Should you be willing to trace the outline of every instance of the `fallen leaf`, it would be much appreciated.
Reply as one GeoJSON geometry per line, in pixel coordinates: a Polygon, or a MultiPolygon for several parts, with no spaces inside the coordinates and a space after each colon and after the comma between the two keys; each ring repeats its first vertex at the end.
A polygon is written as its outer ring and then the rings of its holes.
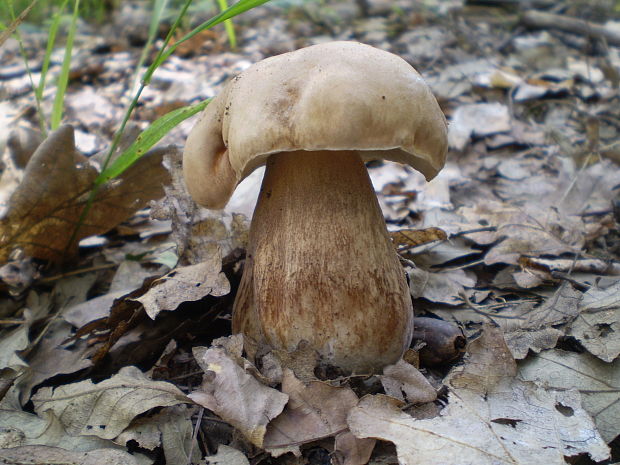
{"type": "Polygon", "coordinates": [[[36,412],[40,414],[51,409],[61,421],[69,434],[93,435],[106,439],[112,439],[119,435],[131,422],[135,417],[155,407],[170,406],[191,401],[172,383],[148,379],[138,368],[132,366],[122,367],[119,373],[111,378],[96,384],[89,380],[60,386],[55,388],[43,387],[32,398],[36,412]]]}
{"type": "Polygon", "coordinates": [[[62,449],[57,447],[43,446],[24,446],[8,449],[0,449],[0,461],[6,464],[22,465],[29,464],[35,465],[42,464],[85,465],[140,465],[140,462],[132,455],[124,451],[109,449],[99,449],[86,452],[79,452],[62,449]]]}
{"type": "Polygon", "coordinates": [[[9,204],[0,221],[0,262],[5,262],[13,249],[21,248],[27,256],[55,261],[66,259],[66,253],[76,254],[79,239],[106,232],[144,206],[151,200],[163,195],[162,185],[167,181],[167,174],[161,165],[162,150],[148,153],[118,178],[110,181],[102,186],[73,243],[68,243],[87,201],[88,195],[98,174],[97,170],[76,150],[73,127],[66,125],[53,132],[37,149],[26,166],[23,179],[10,198],[9,204]]]}
{"type": "Polygon", "coordinates": [[[484,136],[508,131],[511,129],[510,118],[507,106],[499,103],[478,103],[459,106],[453,113],[449,126],[448,138],[450,147],[460,150],[464,148],[472,136],[484,136]]]}
{"type": "Polygon", "coordinates": [[[505,334],[506,343],[515,359],[520,360],[525,358],[529,352],[539,353],[543,350],[555,347],[559,338],[564,335],[564,332],[555,328],[550,327],[537,330],[524,330],[520,329],[515,331],[509,332],[505,334]]]}
{"type": "Polygon", "coordinates": [[[585,231],[581,220],[563,215],[553,208],[529,204],[522,207],[511,206],[497,201],[489,201],[472,207],[462,207],[458,212],[470,223],[462,225],[462,229],[472,229],[482,226],[492,228],[487,232],[470,233],[468,237],[480,244],[485,245],[500,241],[485,254],[484,263],[489,266],[496,263],[517,264],[521,256],[558,255],[568,252],[577,253],[584,244],[585,231]]]}
{"type": "Polygon", "coordinates": [[[84,341],[77,341],[74,347],[62,347],[63,342],[72,335],[72,326],[62,321],[56,324],[51,325],[33,351],[27,355],[29,366],[24,375],[19,381],[19,386],[22,391],[21,398],[24,403],[30,398],[30,394],[33,388],[48,379],[61,374],[70,374],[92,366],[92,362],[87,357],[90,352],[84,341]]]}
{"type": "Polygon", "coordinates": [[[343,465],[357,465],[370,463],[369,461],[376,444],[376,440],[371,438],[359,439],[348,430],[336,435],[333,455],[337,457],[342,456],[339,462],[332,460],[332,463],[337,463],[343,465]]]}
{"type": "Polygon", "coordinates": [[[271,420],[281,413],[288,400],[288,396],[276,390],[262,384],[246,372],[230,358],[222,348],[216,348],[194,347],[194,357],[205,373],[201,388],[191,393],[189,397],[196,403],[209,409],[236,428],[251,442],[258,447],[262,447],[267,425],[271,420]]]}
{"type": "Polygon", "coordinates": [[[175,310],[181,303],[189,301],[196,301],[208,295],[219,297],[230,293],[230,283],[221,269],[221,258],[219,253],[212,255],[208,261],[184,267],[178,267],[162,277],[155,280],[148,291],[143,295],[133,299],[143,304],[146,312],[151,319],[155,319],[160,312],[175,310]]]}
{"type": "Polygon", "coordinates": [[[354,392],[348,387],[335,387],[321,381],[315,381],[305,384],[296,378],[291,369],[285,369],[282,382],[282,392],[288,395],[289,400],[282,413],[268,425],[263,445],[268,451],[279,450],[277,456],[284,450],[294,450],[298,452],[298,447],[304,444],[335,435],[347,429],[346,418],[350,409],[357,404],[358,399],[354,392]]]}
{"type": "Polygon", "coordinates": [[[580,304],[580,313],[571,324],[568,334],[576,338],[589,352],[607,362],[611,362],[620,355],[620,281],[616,281],[616,283],[605,288],[592,287],[584,294],[580,304]]]}
{"type": "Polygon", "coordinates": [[[415,298],[425,298],[433,302],[443,303],[451,305],[460,305],[463,301],[462,296],[465,287],[473,287],[477,284],[473,273],[459,269],[455,270],[431,272],[419,267],[413,267],[408,270],[411,295],[415,298]]]}
{"type": "Polygon", "coordinates": [[[419,403],[432,402],[437,398],[436,391],[427,379],[412,365],[401,359],[396,364],[385,367],[383,371],[383,375],[379,377],[387,395],[409,403],[419,403]]]}
{"type": "Polygon", "coordinates": [[[599,432],[605,441],[610,442],[617,436],[620,429],[620,358],[611,363],[606,363],[587,353],[580,354],[556,349],[544,351],[536,357],[528,358],[519,364],[519,374],[522,379],[534,381],[550,389],[562,392],[568,390],[577,390],[581,392],[584,407],[594,419],[599,432]]]}
{"type": "Polygon", "coordinates": [[[60,420],[52,411],[43,412],[41,417],[24,411],[0,406],[0,449],[13,447],[37,445],[60,447],[73,451],[84,452],[104,448],[121,450],[122,448],[111,442],[95,436],[71,435],[67,433],[60,420]]]}
{"type": "Polygon", "coordinates": [[[371,437],[393,442],[396,446],[400,463],[407,465],[433,463],[512,464],[565,464],[564,457],[588,452],[594,461],[605,460],[609,455],[609,450],[597,431],[591,419],[581,406],[579,393],[575,391],[561,392],[547,392],[542,388],[514,378],[516,367],[508,349],[501,341],[501,331],[486,327],[481,338],[472,343],[472,354],[463,367],[453,371],[448,380],[449,389],[448,404],[439,417],[418,421],[400,410],[398,403],[385,396],[367,396],[349,413],[348,422],[352,433],[361,438],[371,437]]]}
{"type": "Polygon", "coordinates": [[[438,228],[428,228],[420,230],[406,229],[402,229],[390,232],[391,239],[396,246],[404,246],[407,248],[411,248],[432,242],[447,240],[447,234],[442,230],[438,228]]]}

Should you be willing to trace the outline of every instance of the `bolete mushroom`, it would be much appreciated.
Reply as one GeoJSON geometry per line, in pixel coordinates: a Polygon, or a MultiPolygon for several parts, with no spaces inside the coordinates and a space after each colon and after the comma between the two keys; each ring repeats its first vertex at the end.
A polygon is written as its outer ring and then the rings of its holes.
{"type": "Polygon", "coordinates": [[[233,331],[277,349],[293,351],[305,340],[329,363],[357,373],[373,373],[398,360],[411,342],[414,314],[405,276],[389,237],[364,161],[383,158],[412,166],[431,180],[444,165],[447,146],[446,122],[438,104],[419,74],[404,60],[388,52],[355,42],[330,42],[265,59],[236,76],[209,105],[187,139],[183,161],[186,184],[195,201],[210,209],[223,208],[239,182],[260,165],[266,164],[265,175],[251,225],[249,246],[243,276],[233,309],[233,331]]]}

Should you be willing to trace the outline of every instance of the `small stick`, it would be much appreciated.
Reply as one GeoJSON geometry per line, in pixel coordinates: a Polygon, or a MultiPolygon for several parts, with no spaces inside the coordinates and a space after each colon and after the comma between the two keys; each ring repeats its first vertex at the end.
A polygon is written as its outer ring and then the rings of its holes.
{"type": "Polygon", "coordinates": [[[620,43],[620,34],[599,24],[576,18],[534,10],[530,10],[523,13],[521,21],[527,26],[544,29],[549,28],[560,30],[598,39],[603,39],[609,44],[618,46],[620,43]]]}

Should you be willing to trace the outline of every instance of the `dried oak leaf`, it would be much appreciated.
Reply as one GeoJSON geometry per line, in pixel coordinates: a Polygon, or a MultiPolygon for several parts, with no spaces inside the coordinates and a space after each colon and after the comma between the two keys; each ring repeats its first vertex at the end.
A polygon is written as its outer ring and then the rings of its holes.
{"type": "Polygon", "coordinates": [[[570,326],[569,334],[579,340],[582,345],[591,353],[606,362],[611,362],[620,355],[620,281],[618,281],[607,288],[592,287],[584,294],[580,306],[580,313],[570,326]]]}
{"type": "Polygon", "coordinates": [[[406,248],[411,248],[437,241],[443,241],[447,239],[447,234],[440,228],[433,227],[419,230],[409,229],[403,229],[390,232],[390,236],[394,244],[398,247],[402,246],[406,248]]]}
{"type": "Polygon", "coordinates": [[[406,401],[410,403],[420,403],[431,402],[435,400],[437,396],[435,390],[427,379],[419,372],[417,368],[401,359],[396,364],[385,367],[383,371],[383,375],[379,377],[387,395],[394,397],[402,401],[406,401]]]}
{"type": "Polygon", "coordinates": [[[41,445],[37,446],[24,446],[7,449],[0,449],[0,463],[9,464],[52,464],[75,465],[139,465],[139,460],[128,452],[105,448],[84,452],[72,451],[56,447],[44,446],[41,445]]]}
{"type": "Polygon", "coordinates": [[[168,174],[161,165],[162,150],[154,150],[145,155],[122,175],[101,186],[91,209],[79,229],[73,243],[68,243],[83,211],[98,171],[75,149],[74,128],[66,124],[55,131],[39,146],[26,166],[23,179],[10,198],[9,203],[0,220],[0,262],[5,262],[13,249],[20,248],[29,256],[54,261],[59,261],[76,252],[79,240],[92,235],[104,233],[128,218],[136,211],[146,206],[148,202],[163,195],[162,187],[168,180],[168,174]]]}
{"type": "Polygon", "coordinates": [[[104,448],[113,448],[122,449],[109,441],[93,436],[74,436],[67,433],[61,422],[52,411],[45,411],[41,417],[9,406],[0,405],[0,449],[14,447],[33,445],[41,445],[66,448],[75,451],[87,451],[104,448]]]}
{"type": "Polygon", "coordinates": [[[486,265],[498,263],[517,264],[522,256],[558,255],[568,252],[578,252],[584,244],[585,228],[582,220],[572,216],[565,215],[550,207],[541,207],[531,204],[521,207],[513,206],[495,201],[491,201],[471,207],[462,207],[458,213],[464,217],[469,223],[462,225],[462,229],[473,229],[481,226],[494,228],[492,231],[474,233],[467,235],[470,239],[479,244],[492,244],[498,241],[486,254],[484,260],[486,265]]]}
{"type": "Polygon", "coordinates": [[[96,384],[89,380],[61,386],[54,389],[47,387],[41,388],[32,399],[37,414],[50,410],[58,417],[69,434],[93,435],[105,439],[112,439],[119,435],[131,422],[137,416],[153,408],[191,402],[177,387],[170,383],[148,379],[137,367],[129,366],[123,368],[111,378],[96,384]]]}
{"type": "Polygon", "coordinates": [[[605,460],[609,455],[609,450],[597,431],[590,417],[581,406],[579,393],[575,391],[553,392],[515,378],[516,365],[502,339],[500,330],[486,326],[483,336],[471,345],[472,354],[463,367],[452,372],[447,381],[449,389],[448,404],[438,417],[418,421],[400,409],[398,401],[385,396],[366,396],[349,414],[348,423],[352,433],[361,438],[369,437],[391,441],[396,445],[400,463],[406,465],[434,463],[476,463],[481,465],[518,464],[538,465],[565,464],[565,457],[588,452],[594,461],[605,460]]]}
{"type": "Polygon", "coordinates": [[[189,397],[198,404],[209,409],[236,428],[251,442],[258,447],[262,447],[268,423],[274,418],[281,413],[288,400],[289,396],[262,384],[251,375],[247,373],[229,356],[223,348],[216,348],[195,347],[194,352],[194,357],[205,373],[201,388],[191,393],[189,397]]]}
{"type": "Polygon", "coordinates": [[[230,290],[230,284],[224,273],[221,271],[222,263],[219,253],[213,253],[208,260],[197,264],[184,267],[178,267],[152,282],[150,289],[144,294],[134,300],[143,304],[146,312],[151,319],[155,319],[160,312],[174,310],[182,303],[188,301],[196,301],[208,295],[219,297],[228,294],[230,290]]]}
{"type": "Polygon", "coordinates": [[[268,425],[267,432],[262,446],[276,456],[289,451],[295,452],[299,456],[299,446],[314,441],[332,436],[347,429],[346,418],[349,410],[357,404],[358,399],[354,392],[348,387],[335,387],[321,381],[314,381],[306,384],[296,378],[292,370],[285,368],[282,383],[282,392],[288,395],[289,400],[283,412],[268,425]]]}
{"type": "Polygon", "coordinates": [[[580,314],[580,301],[583,295],[567,283],[563,283],[541,306],[530,309],[513,322],[512,327],[506,331],[505,339],[514,357],[520,359],[525,358],[530,350],[537,353],[542,350],[555,347],[558,338],[564,334],[561,330],[552,327],[572,322],[580,314]]]}
{"type": "Polygon", "coordinates": [[[522,379],[534,381],[543,385],[548,389],[560,391],[577,390],[581,393],[584,407],[592,416],[601,435],[605,441],[610,442],[617,436],[620,429],[620,358],[611,363],[606,363],[595,357],[586,353],[579,354],[555,349],[542,352],[538,356],[529,358],[519,364],[519,374],[522,379]]]}

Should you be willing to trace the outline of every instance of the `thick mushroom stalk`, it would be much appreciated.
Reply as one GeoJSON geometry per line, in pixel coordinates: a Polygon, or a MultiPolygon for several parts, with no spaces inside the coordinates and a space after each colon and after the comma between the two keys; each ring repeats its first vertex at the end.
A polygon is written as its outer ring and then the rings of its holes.
{"type": "Polygon", "coordinates": [[[233,330],[276,348],[293,351],[302,340],[308,341],[329,363],[359,373],[373,373],[398,360],[410,343],[413,329],[412,303],[404,273],[387,232],[382,214],[366,169],[359,155],[354,150],[277,153],[269,157],[260,196],[252,221],[248,254],[242,282],[233,313],[233,330]]]}

